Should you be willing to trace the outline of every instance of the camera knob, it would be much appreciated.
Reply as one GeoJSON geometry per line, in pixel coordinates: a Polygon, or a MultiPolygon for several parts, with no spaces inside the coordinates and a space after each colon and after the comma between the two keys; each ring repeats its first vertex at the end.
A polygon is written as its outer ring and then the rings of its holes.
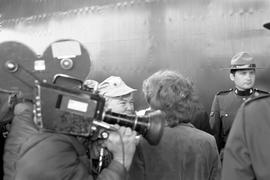
{"type": "Polygon", "coordinates": [[[73,65],[73,63],[72,59],[68,58],[65,58],[61,60],[60,63],[61,67],[66,70],[72,69],[73,65]]]}
{"type": "Polygon", "coordinates": [[[17,63],[11,61],[7,61],[5,64],[5,66],[8,70],[8,71],[12,72],[16,72],[18,70],[19,66],[17,63]]]}
{"type": "Polygon", "coordinates": [[[103,131],[102,133],[101,131],[101,136],[103,139],[107,139],[109,137],[109,133],[107,131],[103,131]]]}

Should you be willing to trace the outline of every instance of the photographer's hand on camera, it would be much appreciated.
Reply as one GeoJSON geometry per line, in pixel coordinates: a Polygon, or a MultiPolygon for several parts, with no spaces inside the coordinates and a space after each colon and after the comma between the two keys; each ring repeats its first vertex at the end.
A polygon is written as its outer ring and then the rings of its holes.
{"type": "Polygon", "coordinates": [[[104,142],[104,146],[106,146],[113,154],[114,160],[119,162],[128,170],[129,170],[133,157],[136,147],[137,141],[136,136],[136,132],[131,130],[132,129],[116,125],[114,127],[119,130],[115,131],[111,131],[108,139],[104,142]]]}

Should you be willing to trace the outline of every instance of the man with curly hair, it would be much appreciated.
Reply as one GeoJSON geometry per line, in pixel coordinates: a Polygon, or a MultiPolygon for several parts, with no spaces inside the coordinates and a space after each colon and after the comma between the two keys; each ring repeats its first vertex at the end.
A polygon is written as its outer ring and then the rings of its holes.
{"type": "Polygon", "coordinates": [[[166,113],[166,117],[167,127],[165,127],[163,136],[160,142],[157,146],[150,146],[143,138],[138,144],[131,168],[130,173],[130,179],[151,180],[176,180],[181,179],[204,180],[212,180],[220,178],[220,169],[221,165],[215,140],[213,136],[194,127],[190,122],[194,113],[198,110],[199,103],[193,85],[189,80],[178,73],[170,70],[163,71],[158,71],[143,81],[143,91],[146,99],[152,110],[160,110],[166,113]]]}

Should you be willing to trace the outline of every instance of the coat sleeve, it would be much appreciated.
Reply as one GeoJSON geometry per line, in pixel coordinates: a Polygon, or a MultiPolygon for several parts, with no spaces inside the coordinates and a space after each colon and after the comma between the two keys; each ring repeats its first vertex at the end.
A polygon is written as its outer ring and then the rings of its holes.
{"type": "Polygon", "coordinates": [[[30,103],[20,103],[15,106],[14,113],[14,117],[12,121],[11,128],[7,138],[5,142],[4,151],[4,160],[5,178],[10,179],[12,179],[15,169],[15,165],[18,157],[18,153],[24,143],[36,133],[38,132],[38,130],[33,121],[33,113],[32,104],[30,103]]]}
{"type": "Polygon", "coordinates": [[[213,158],[212,162],[212,166],[210,175],[209,180],[220,180],[221,176],[221,163],[218,151],[217,146],[215,142],[214,137],[213,140],[212,147],[210,152],[211,152],[213,158]]]}
{"type": "Polygon", "coordinates": [[[219,152],[224,146],[224,142],[222,136],[222,123],[220,113],[219,99],[217,95],[214,98],[211,109],[210,117],[209,122],[211,128],[213,133],[216,140],[217,145],[219,152]]]}
{"type": "Polygon", "coordinates": [[[103,170],[100,175],[99,175],[97,179],[100,180],[126,180],[128,176],[128,174],[124,166],[118,162],[113,160],[109,166],[107,168],[103,169],[103,170]]]}
{"type": "Polygon", "coordinates": [[[222,172],[222,180],[239,180],[243,179],[248,180],[252,180],[256,179],[251,163],[250,155],[247,146],[245,127],[245,110],[243,105],[242,105],[239,110],[235,118],[235,120],[231,129],[224,152],[224,156],[222,172]]]}
{"type": "Polygon", "coordinates": [[[129,173],[129,180],[144,180],[145,178],[145,167],[143,155],[141,145],[142,147],[142,143],[140,140],[140,142],[137,146],[133,159],[129,173]]]}

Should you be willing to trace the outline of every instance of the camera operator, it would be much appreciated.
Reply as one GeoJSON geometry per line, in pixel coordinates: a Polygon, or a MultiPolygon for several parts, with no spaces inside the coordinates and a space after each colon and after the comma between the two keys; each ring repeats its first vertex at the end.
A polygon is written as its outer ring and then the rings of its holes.
{"type": "Polygon", "coordinates": [[[74,179],[78,180],[87,179],[125,179],[132,160],[136,144],[136,132],[124,127],[114,126],[118,131],[111,131],[107,140],[103,144],[103,146],[108,148],[113,154],[113,158],[108,167],[102,170],[98,177],[94,177],[92,170],[92,165],[90,159],[87,155],[87,149],[80,140],[76,136],[46,132],[43,130],[38,130],[33,123],[32,107],[23,103],[16,105],[14,112],[14,120],[21,123],[13,123],[6,142],[5,153],[5,175],[4,180],[13,180],[18,179],[22,180],[47,179],[53,180],[54,179],[74,179]],[[25,133],[21,134],[18,132],[22,132],[26,129],[30,129],[25,133]],[[9,160],[11,160],[13,164],[8,164],[9,160]]]}

